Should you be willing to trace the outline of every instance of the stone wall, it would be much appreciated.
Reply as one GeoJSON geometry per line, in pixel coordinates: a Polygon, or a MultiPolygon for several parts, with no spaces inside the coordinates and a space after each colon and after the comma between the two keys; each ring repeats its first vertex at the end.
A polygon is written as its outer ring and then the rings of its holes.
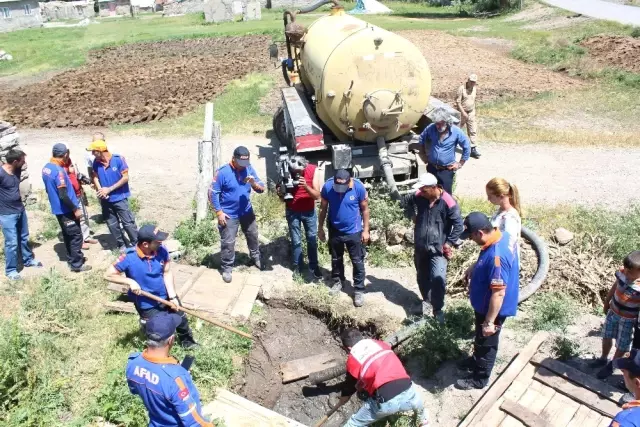
{"type": "MultiPolygon", "coordinates": [[[[0,163],[4,164],[6,161],[5,155],[12,149],[20,149],[19,142],[19,135],[16,130],[15,126],[8,122],[0,121],[0,163]]],[[[28,165],[26,163],[22,169],[21,176],[20,174],[21,181],[19,189],[24,202],[31,193],[31,185],[29,179],[29,172],[27,169],[28,165]]]]}
{"type": "Polygon", "coordinates": [[[95,15],[93,2],[89,3],[82,1],[62,2],[64,1],[50,1],[52,2],[40,3],[43,16],[46,21],[67,20],[82,19],[94,17],[95,15]]]}
{"type": "Polygon", "coordinates": [[[9,9],[10,17],[4,17],[4,15],[0,15],[0,32],[12,31],[26,28],[42,26],[42,18],[40,12],[39,3],[35,0],[24,0],[20,1],[4,2],[0,3],[0,8],[5,8],[9,9]],[[27,14],[27,10],[29,10],[30,14],[27,14]]]}

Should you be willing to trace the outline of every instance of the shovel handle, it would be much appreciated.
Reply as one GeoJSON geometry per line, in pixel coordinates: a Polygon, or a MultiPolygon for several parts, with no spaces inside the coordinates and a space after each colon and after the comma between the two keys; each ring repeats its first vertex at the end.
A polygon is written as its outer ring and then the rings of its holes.
{"type": "Polygon", "coordinates": [[[245,332],[208,317],[206,316],[172,303],[154,295],[140,289],[139,294],[145,297],[165,305],[169,307],[176,307],[178,310],[203,320],[214,325],[249,339],[253,340],[253,337],[249,334],[245,332]]]}

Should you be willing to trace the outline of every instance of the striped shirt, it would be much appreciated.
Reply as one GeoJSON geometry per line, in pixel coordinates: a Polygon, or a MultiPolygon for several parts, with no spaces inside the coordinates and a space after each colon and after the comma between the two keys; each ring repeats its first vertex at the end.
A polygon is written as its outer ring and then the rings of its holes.
{"type": "Polygon", "coordinates": [[[622,317],[627,318],[637,319],[640,311],[640,283],[636,282],[629,282],[622,272],[619,271],[615,273],[616,279],[616,287],[611,304],[611,308],[613,312],[622,317]]]}

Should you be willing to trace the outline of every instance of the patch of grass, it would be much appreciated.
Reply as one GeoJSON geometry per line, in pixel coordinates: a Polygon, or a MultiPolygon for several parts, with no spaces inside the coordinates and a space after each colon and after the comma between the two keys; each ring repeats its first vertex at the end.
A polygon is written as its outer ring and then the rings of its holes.
{"type": "Polygon", "coordinates": [[[259,233],[269,239],[273,240],[281,236],[288,236],[288,227],[285,215],[285,205],[280,199],[275,192],[266,192],[262,194],[253,195],[251,201],[256,217],[258,223],[259,233]]]}
{"type": "Polygon", "coordinates": [[[407,415],[403,414],[395,414],[382,420],[376,422],[372,424],[372,427],[415,427],[416,424],[412,416],[407,415]]]}
{"type": "Polygon", "coordinates": [[[132,213],[137,215],[140,212],[141,208],[141,204],[140,200],[138,196],[132,195],[128,200],[130,209],[132,213]]]}
{"type": "Polygon", "coordinates": [[[555,357],[561,360],[568,360],[578,356],[580,352],[580,344],[577,342],[563,335],[557,335],[554,339],[552,350],[555,357]]]}
{"type": "Polygon", "coordinates": [[[192,215],[178,225],[174,231],[173,235],[182,245],[184,249],[183,258],[188,262],[194,264],[199,264],[212,253],[215,245],[219,240],[219,232],[217,228],[217,222],[212,213],[208,212],[207,218],[197,224],[195,219],[195,215],[192,215]]]}
{"type": "Polygon", "coordinates": [[[563,331],[572,323],[576,316],[577,312],[577,308],[574,302],[565,295],[558,293],[544,293],[540,295],[536,294],[533,298],[531,309],[531,328],[535,331],[545,330],[546,331],[563,331]]]}
{"type": "Polygon", "coordinates": [[[29,381],[29,368],[30,364],[29,355],[29,351],[32,345],[30,336],[18,325],[17,319],[12,319],[7,321],[0,321],[0,413],[4,413],[10,408],[19,402],[29,381]]]}
{"type": "Polygon", "coordinates": [[[47,241],[58,237],[58,235],[60,232],[60,226],[58,222],[56,217],[51,214],[44,214],[44,221],[42,230],[38,233],[37,238],[39,240],[47,241]]]}
{"type": "Polygon", "coordinates": [[[444,362],[461,358],[469,344],[468,340],[472,334],[474,322],[474,315],[473,310],[468,302],[456,301],[447,308],[445,314],[445,322],[443,326],[433,319],[429,319],[423,328],[418,330],[402,348],[401,352],[404,358],[418,358],[424,375],[428,377],[432,376],[444,362]]]}
{"type": "MultiPolygon", "coordinates": [[[[243,78],[230,82],[221,94],[213,100],[215,119],[221,122],[223,135],[236,134],[262,133],[271,128],[272,115],[260,113],[259,101],[275,86],[275,79],[271,74],[253,73],[243,78]]],[[[140,133],[151,136],[174,135],[196,136],[202,134],[205,108],[202,104],[191,112],[179,117],[156,122],[131,125],[113,125],[112,129],[117,132],[124,133],[131,132],[140,133]]]]}

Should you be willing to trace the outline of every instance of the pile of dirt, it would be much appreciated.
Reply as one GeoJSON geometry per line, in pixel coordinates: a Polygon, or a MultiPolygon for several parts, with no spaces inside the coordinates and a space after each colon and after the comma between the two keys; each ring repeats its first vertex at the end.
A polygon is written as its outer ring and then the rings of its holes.
{"type": "MultiPolygon", "coordinates": [[[[306,425],[314,425],[336,402],[339,397],[341,377],[319,388],[309,385],[303,380],[283,385],[279,364],[293,360],[329,352],[341,363],[346,360],[346,354],[341,348],[338,340],[324,322],[306,312],[280,307],[265,306],[265,310],[255,322],[254,333],[257,342],[235,381],[234,391],[248,399],[306,425]]],[[[333,415],[324,426],[331,427],[342,426],[350,416],[361,404],[354,398],[333,415]]]]}
{"type": "Polygon", "coordinates": [[[626,36],[614,35],[598,35],[582,41],[581,45],[588,49],[590,56],[599,64],[605,67],[617,67],[631,72],[640,73],[640,39],[626,36]]]}
{"type": "Polygon", "coordinates": [[[546,69],[541,66],[523,63],[494,50],[483,48],[463,37],[458,37],[435,31],[412,30],[399,32],[399,34],[411,41],[421,50],[430,67],[433,81],[432,95],[448,102],[454,102],[457,89],[466,79],[470,73],[478,73],[479,80],[478,101],[487,101],[505,96],[529,97],[542,92],[582,87],[585,83],[577,79],[546,69]]]}
{"type": "Polygon", "coordinates": [[[23,126],[36,127],[103,126],[114,123],[140,123],[181,115],[194,107],[212,99],[232,80],[240,78],[249,73],[269,68],[267,49],[271,38],[264,36],[228,37],[141,43],[103,49],[91,53],[88,64],[82,67],[59,74],[47,81],[0,94],[0,116],[23,126]]]}

